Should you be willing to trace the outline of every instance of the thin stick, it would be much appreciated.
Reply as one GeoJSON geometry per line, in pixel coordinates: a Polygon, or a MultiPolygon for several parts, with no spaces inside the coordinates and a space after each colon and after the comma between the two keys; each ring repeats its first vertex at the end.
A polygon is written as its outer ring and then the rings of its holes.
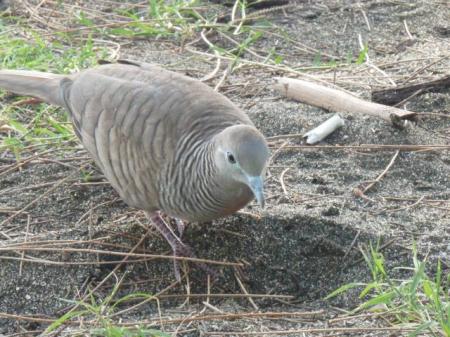
{"type": "MultiPolygon", "coordinates": [[[[26,243],[28,239],[29,229],[31,218],[31,217],[28,213],[27,217],[27,221],[25,237],[24,239],[25,243],[26,243]]],[[[19,266],[19,276],[23,275],[22,274],[23,265],[23,261],[25,253],[25,251],[22,251],[21,258],[22,259],[19,266]]]]}
{"type": "Polygon", "coordinates": [[[207,295],[208,295],[206,299],[207,304],[208,303],[210,302],[211,286],[211,278],[209,274],[207,276],[207,295]]]}
{"type": "MultiPolygon", "coordinates": [[[[381,69],[371,62],[368,54],[366,52],[365,54],[365,64],[374,69],[380,73],[395,87],[397,86],[397,85],[387,73],[381,69]]],[[[362,40],[362,38],[361,34],[358,34],[358,39],[361,51],[362,52],[364,52],[365,46],[362,40]]]]}
{"type": "Polygon", "coordinates": [[[381,315],[391,314],[395,314],[399,313],[398,311],[394,310],[390,311],[389,310],[380,312],[372,313],[366,313],[358,315],[354,315],[348,314],[343,316],[339,316],[335,318],[331,319],[328,320],[328,323],[333,324],[342,321],[350,320],[360,318],[368,318],[377,317],[381,315]]]}
{"type": "Polygon", "coordinates": [[[20,251],[33,251],[56,252],[74,252],[96,254],[110,255],[130,257],[146,258],[157,259],[166,259],[173,260],[188,261],[200,263],[206,263],[218,265],[231,266],[238,266],[243,267],[243,263],[210,260],[206,259],[194,258],[178,256],[172,256],[157,254],[148,254],[125,252],[110,251],[93,249],[79,248],[63,248],[41,247],[29,247],[25,246],[16,246],[12,249],[7,247],[0,247],[0,252],[3,251],[19,250],[20,251]]]}
{"type": "MultiPolygon", "coordinates": [[[[244,285],[240,279],[238,275],[238,272],[235,271],[234,275],[242,291],[247,295],[249,294],[244,285]]],[[[248,297],[247,296],[248,300],[255,310],[259,310],[259,308],[253,300],[252,297],[248,297]]]]}
{"type": "MultiPolygon", "coordinates": [[[[186,295],[191,295],[190,294],[191,292],[190,288],[191,289],[190,283],[189,272],[185,269],[187,268],[183,268],[183,272],[185,277],[186,283],[185,287],[186,291],[186,295]]],[[[186,299],[185,300],[179,307],[179,308],[183,308],[185,305],[189,305],[190,299],[190,297],[188,296],[184,298],[186,299]]],[[[209,276],[209,274],[207,277],[208,280],[209,276]]],[[[182,266],[185,267],[186,267],[186,265],[182,266]]]]}
{"type": "Polygon", "coordinates": [[[0,318],[12,319],[17,320],[35,322],[48,323],[52,323],[57,319],[50,319],[41,317],[27,316],[19,315],[15,314],[11,314],[2,312],[0,312],[0,318]]]}
{"type": "Polygon", "coordinates": [[[223,74],[219,81],[214,88],[214,91],[218,91],[223,84],[228,75],[231,74],[232,70],[232,64],[230,63],[223,73],[223,74]]]}
{"type": "Polygon", "coordinates": [[[357,240],[361,232],[361,230],[358,230],[356,234],[349,247],[345,253],[342,259],[340,260],[345,261],[346,258],[352,249],[354,247],[357,240]]]}
{"type": "MultiPolygon", "coordinates": [[[[306,312],[265,312],[261,313],[257,312],[241,313],[227,313],[223,315],[206,315],[198,316],[186,319],[185,318],[181,318],[169,319],[162,322],[165,324],[171,324],[175,323],[197,321],[228,320],[242,319],[253,318],[280,318],[280,319],[292,317],[297,318],[310,318],[324,313],[323,309],[318,311],[306,312]]],[[[140,323],[148,324],[160,320],[158,319],[149,319],[140,323]]],[[[136,325],[136,322],[126,323],[119,324],[117,325],[128,326],[136,325]]]]}
{"type": "MultiPolygon", "coordinates": [[[[404,104],[410,100],[423,92],[423,89],[418,89],[418,90],[414,92],[410,95],[394,105],[396,107],[400,107],[404,104]]],[[[422,113],[420,113],[420,114],[424,114],[422,113]]],[[[418,114],[419,116],[419,112],[418,114]]]]}
{"type": "Polygon", "coordinates": [[[405,30],[410,40],[414,40],[414,38],[410,32],[408,25],[406,20],[403,20],[403,25],[404,23],[405,30]]]}
{"type": "Polygon", "coordinates": [[[16,162],[14,166],[5,170],[0,172],[0,176],[1,176],[17,169],[19,169],[24,165],[41,156],[50,152],[51,152],[51,150],[47,150],[45,151],[21,160],[21,161],[16,162]]]}
{"type": "Polygon", "coordinates": [[[75,226],[79,225],[93,210],[94,212],[94,210],[107,205],[110,204],[112,204],[119,200],[119,198],[115,198],[115,199],[101,203],[97,205],[92,208],[91,208],[82,215],[76,223],[75,226]]]}
{"type": "Polygon", "coordinates": [[[416,78],[417,75],[425,70],[438,63],[449,58],[450,56],[450,55],[446,55],[442,57],[433,62],[418,69],[405,80],[404,79],[404,83],[406,83],[410,81],[415,78],[416,78]]]}
{"type": "MultiPolygon", "coordinates": [[[[227,35],[218,30],[217,33],[226,39],[234,44],[239,48],[242,48],[242,45],[238,42],[227,35]]],[[[262,60],[266,60],[267,58],[262,56],[258,54],[254,51],[248,47],[244,47],[243,50],[247,51],[250,54],[262,60]]]]}
{"type": "Polygon", "coordinates": [[[402,210],[404,210],[412,208],[416,206],[422,202],[424,200],[425,196],[421,196],[417,201],[413,203],[413,204],[398,208],[394,209],[389,209],[385,211],[391,213],[396,212],[402,210]]]}
{"type": "Polygon", "coordinates": [[[110,235],[98,238],[89,240],[43,240],[29,241],[25,242],[23,241],[2,246],[4,248],[9,248],[20,247],[26,244],[27,247],[31,247],[34,245],[40,245],[44,246],[53,245],[59,245],[82,244],[88,244],[92,243],[103,244],[109,244],[101,241],[102,240],[111,239],[110,235]]]}
{"type": "Polygon", "coordinates": [[[66,266],[73,265],[113,265],[123,263],[137,263],[144,262],[155,259],[151,258],[145,258],[130,260],[125,261],[127,262],[122,262],[122,260],[100,261],[74,261],[76,262],[68,261],[56,261],[45,259],[35,258],[31,258],[25,257],[25,258],[9,256],[0,256],[0,260],[6,260],[21,261],[46,265],[66,266]]]}
{"type": "Polygon", "coordinates": [[[288,192],[285,185],[284,181],[284,177],[285,173],[291,168],[286,168],[281,174],[279,179],[283,192],[286,197],[289,197],[288,192]]]}
{"type": "MultiPolygon", "coordinates": [[[[116,317],[117,316],[130,312],[139,307],[151,301],[158,300],[159,300],[160,296],[164,293],[171,289],[178,284],[179,284],[179,281],[174,281],[176,282],[173,282],[168,286],[153,296],[150,297],[130,307],[124,309],[120,311],[114,313],[108,316],[108,318],[116,317]]],[[[182,276],[182,280],[184,277],[186,276],[182,276]]],[[[165,295],[168,296],[170,295],[165,295]]]]}
{"type": "Polygon", "coordinates": [[[285,141],[280,147],[273,152],[268,161],[269,165],[274,162],[279,153],[286,147],[289,142],[287,141],[285,141]]]}
{"type": "Polygon", "coordinates": [[[208,302],[207,301],[203,301],[202,304],[208,308],[220,314],[224,314],[224,312],[216,307],[212,305],[208,302]]]}
{"type": "Polygon", "coordinates": [[[280,135],[268,137],[266,137],[267,141],[281,140],[288,139],[292,139],[303,138],[304,136],[304,134],[301,134],[297,133],[295,134],[290,134],[280,135]]]}
{"type": "Polygon", "coordinates": [[[236,14],[239,3],[239,0],[236,0],[233,6],[231,13],[231,23],[232,23],[236,21],[236,14]]]}
{"type": "MultiPolygon", "coordinates": [[[[220,69],[221,65],[221,59],[220,57],[216,57],[217,59],[216,67],[214,68],[212,72],[206,75],[199,79],[200,81],[204,82],[209,80],[215,77],[220,69]]],[[[218,56],[219,54],[217,50],[214,50],[215,55],[218,56]]]]}
{"type": "MultiPolygon", "coordinates": [[[[185,322],[186,321],[181,321],[183,322],[180,322],[176,329],[174,333],[171,334],[171,336],[178,336],[180,332],[182,327],[185,322]]],[[[186,315],[186,319],[190,317],[190,315],[193,315],[191,314],[187,316],[186,315]]],[[[195,332],[198,329],[194,329],[195,332]]],[[[190,325],[186,326],[189,327],[189,326],[190,325]]],[[[162,324],[161,325],[162,327],[162,324]]]]}
{"type": "MultiPolygon", "coordinates": [[[[234,31],[233,33],[234,35],[238,35],[240,30],[246,19],[246,16],[245,7],[242,3],[241,8],[241,16],[240,21],[238,25],[234,31]]],[[[242,1],[236,0],[236,4],[240,4],[241,2],[242,1]]]]}
{"type": "MultiPolygon", "coordinates": [[[[281,319],[290,317],[299,318],[313,318],[324,313],[323,309],[318,311],[304,312],[269,312],[257,313],[253,312],[245,313],[230,313],[214,315],[204,315],[185,319],[187,318],[170,319],[161,321],[160,318],[151,319],[140,322],[133,322],[117,323],[118,326],[134,326],[137,324],[149,324],[157,322],[161,324],[168,324],[184,322],[199,321],[226,320],[253,318],[279,318],[281,319]]],[[[19,315],[0,312],[0,318],[6,318],[26,321],[48,323],[53,323],[57,318],[49,318],[29,316],[19,315]]],[[[63,323],[73,325],[79,322],[67,321],[63,323]]],[[[86,326],[94,322],[92,321],[85,321],[86,326]]],[[[367,328],[372,330],[366,330],[372,332],[373,328],[367,328]]],[[[91,296],[91,292],[85,296],[91,296]]],[[[115,314],[107,317],[115,316],[115,314]]],[[[76,310],[74,308],[70,311],[76,310]]]]}
{"type": "Polygon", "coordinates": [[[371,31],[371,28],[369,20],[365,12],[362,8],[363,7],[359,6],[361,7],[360,10],[362,14],[366,24],[369,31],[371,31]]]}
{"type": "Polygon", "coordinates": [[[389,332],[409,332],[417,330],[414,328],[390,327],[363,327],[359,328],[349,327],[348,328],[342,327],[338,327],[334,328],[311,328],[291,330],[262,331],[256,332],[229,332],[225,331],[211,332],[203,332],[203,335],[210,336],[249,336],[274,335],[300,334],[321,333],[340,332],[345,333],[378,332],[384,331],[389,332]]]}
{"type": "Polygon", "coordinates": [[[284,146],[278,150],[313,150],[317,149],[326,150],[354,150],[377,151],[397,151],[404,152],[402,151],[410,152],[425,151],[446,150],[450,150],[450,145],[431,144],[429,145],[405,145],[401,144],[397,145],[389,144],[390,145],[372,144],[364,144],[360,145],[335,145],[337,146],[329,145],[315,145],[311,146],[307,145],[298,145],[284,146]]]}
{"type": "Polygon", "coordinates": [[[381,181],[381,180],[386,174],[392,166],[394,163],[400,151],[398,150],[397,150],[392,158],[389,163],[381,174],[373,181],[365,187],[362,191],[363,195],[364,194],[377,183],[381,181]]]}
{"type": "Polygon", "coordinates": [[[77,174],[85,167],[83,166],[68,176],[66,178],[62,179],[58,182],[52,187],[43,193],[39,195],[39,196],[29,203],[16,213],[12,214],[11,216],[7,218],[1,223],[0,224],[0,228],[4,226],[5,224],[10,222],[13,219],[24,212],[26,210],[32,206],[44,197],[51,193],[61,185],[67,181],[71,179],[77,174]]]}
{"type": "Polygon", "coordinates": [[[250,298],[283,299],[294,299],[296,296],[288,295],[264,294],[253,294],[249,293],[243,294],[220,294],[214,293],[194,294],[177,294],[157,295],[154,296],[162,299],[181,298],[188,297],[193,299],[198,298],[204,298],[208,299],[208,297],[213,298],[245,298],[252,297],[250,298]]]}
{"type": "MultiPolygon", "coordinates": [[[[278,71],[282,71],[313,80],[319,82],[321,82],[330,86],[334,86],[333,84],[322,79],[316,76],[312,75],[281,65],[276,65],[259,62],[249,60],[245,59],[239,59],[240,64],[244,64],[248,65],[257,66],[264,68],[272,69],[278,71]]],[[[186,48],[186,50],[194,54],[195,54],[207,57],[215,57],[215,55],[205,52],[199,51],[195,49],[191,48],[186,48]]],[[[236,57],[220,55],[219,57],[225,60],[228,60],[233,62],[236,61],[236,57]]],[[[345,90],[341,88],[339,89],[345,91],[345,90]]]]}

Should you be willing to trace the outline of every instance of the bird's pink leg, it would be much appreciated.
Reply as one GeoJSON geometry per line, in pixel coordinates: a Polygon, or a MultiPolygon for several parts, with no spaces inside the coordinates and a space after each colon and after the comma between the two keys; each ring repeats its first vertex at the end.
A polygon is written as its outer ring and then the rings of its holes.
{"type": "MultiPolygon", "coordinates": [[[[178,257],[182,256],[185,257],[195,257],[190,247],[182,242],[180,238],[175,234],[173,230],[164,220],[161,216],[161,212],[157,211],[152,213],[147,213],[148,218],[170,245],[173,251],[173,256],[178,257]]],[[[197,263],[201,268],[214,277],[218,276],[217,272],[204,263],[197,263]]],[[[174,266],[175,276],[178,281],[182,280],[181,279],[180,268],[178,260],[174,260],[174,266]]],[[[177,219],[177,226],[181,236],[184,230],[185,226],[184,222],[177,219]]]]}
{"type": "MultiPolygon", "coordinates": [[[[193,254],[191,248],[183,243],[180,238],[176,235],[172,229],[164,220],[161,216],[160,212],[157,211],[153,213],[146,213],[151,222],[171,246],[174,256],[177,257],[181,256],[188,257],[193,257],[193,254]]],[[[174,270],[177,281],[181,280],[180,268],[178,260],[174,260],[174,270]]]]}

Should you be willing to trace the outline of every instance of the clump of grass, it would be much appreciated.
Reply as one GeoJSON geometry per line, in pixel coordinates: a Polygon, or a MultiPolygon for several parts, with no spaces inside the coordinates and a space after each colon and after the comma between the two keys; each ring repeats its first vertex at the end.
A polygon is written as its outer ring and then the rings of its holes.
{"type": "Polygon", "coordinates": [[[362,252],[371,273],[372,281],[367,284],[355,283],[347,284],[339,288],[325,298],[328,299],[343,293],[353,288],[364,286],[359,296],[364,302],[354,309],[353,313],[364,311],[377,311],[385,314],[395,324],[415,324],[416,330],[410,335],[414,336],[426,332],[434,336],[443,336],[450,337],[450,274],[445,275],[442,269],[442,265],[439,261],[433,276],[429,276],[426,271],[426,259],[420,260],[415,249],[413,249],[413,266],[401,268],[410,272],[410,277],[403,279],[392,278],[386,269],[383,255],[371,245],[369,252],[362,252]]]}
{"type": "Polygon", "coordinates": [[[107,57],[107,49],[100,47],[95,47],[91,35],[84,39],[75,41],[70,39],[69,35],[59,33],[59,38],[51,41],[45,40],[39,35],[26,27],[16,26],[17,30],[26,30],[30,39],[19,38],[15,37],[13,32],[2,32],[0,27],[0,68],[23,69],[30,69],[42,71],[52,71],[60,73],[68,73],[74,70],[87,67],[95,64],[98,59],[107,57]]]}
{"type": "Polygon", "coordinates": [[[93,27],[96,31],[109,36],[138,37],[153,37],[157,38],[164,37],[185,38],[191,35],[198,26],[200,18],[194,8],[198,1],[194,0],[187,1],[185,0],[177,0],[169,2],[161,0],[149,0],[149,5],[147,10],[132,8],[115,11],[121,15],[132,19],[124,25],[105,29],[96,29],[94,23],[83,17],[81,23],[86,26],[93,27]]]}
{"type": "Polygon", "coordinates": [[[171,335],[160,330],[147,327],[143,324],[136,323],[135,327],[125,327],[117,323],[119,320],[113,316],[120,304],[132,300],[141,299],[145,301],[155,300],[153,301],[159,301],[150,294],[144,293],[132,293],[114,300],[120,287],[121,281],[118,281],[109,295],[102,299],[98,298],[91,294],[88,298],[88,301],[67,301],[75,305],[75,309],[68,312],[55,321],[46,329],[46,333],[50,333],[54,331],[70,320],[78,318],[83,318],[84,332],[91,336],[122,337],[170,337],[171,335]]]}
{"type": "MultiPolygon", "coordinates": [[[[107,58],[107,49],[100,47],[95,47],[92,39],[88,38],[74,46],[60,41],[49,42],[44,40],[36,34],[29,32],[33,39],[32,41],[15,37],[10,33],[0,34],[0,69],[23,69],[62,73],[68,73],[83,68],[94,65],[98,59],[107,58]]],[[[60,109],[43,104],[38,104],[31,110],[25,105],[19,105],[9,104],[13,101],[8,100],[8,104],[0,105],[0,130],[1,134],[0,143],[0,151],[9,150],[18,159],[23,151],[31,145],[46,148],[51,143],[51,147],[61,145],[75,139],[67,114],[60,109]]],[[[2,99],[6,98],[4,90],[0,95],[2,99]]]]}

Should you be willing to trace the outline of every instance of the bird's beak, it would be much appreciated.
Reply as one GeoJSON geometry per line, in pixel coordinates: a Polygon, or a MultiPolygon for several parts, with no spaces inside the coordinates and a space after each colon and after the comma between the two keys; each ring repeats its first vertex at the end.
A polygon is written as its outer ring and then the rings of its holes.
{"type": "Polygon", "coordinates": [[[264,208],[265,204],[264,194],[263,183],[263,178],[260,176],[252,176],[248,177],[249,186],[253,193],[259,205],[263,208],[264,208]]]}

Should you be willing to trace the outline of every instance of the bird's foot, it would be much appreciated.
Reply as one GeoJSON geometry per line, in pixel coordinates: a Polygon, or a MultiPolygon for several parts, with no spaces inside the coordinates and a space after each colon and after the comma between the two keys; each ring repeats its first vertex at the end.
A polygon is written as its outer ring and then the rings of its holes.
{"type": "MultiPolygon", "coordinates": [[[[170,245],[173,251],[173,256],[177,258],[184,257],[191,258],[195,258],[191,247],[183,243],[180,238],[176,235],[172,229],[164,220],[159,212],[155,212],[153,213],[147,214],[152,223],[158,230],[170,245]]],[[[204,263],[200,262],[195,262],[198,266],[214,278],[218,277],[218,272],[204,263]]],[[[174,259],[174,270],[177,281],[181,281],[180,263],[179,263],[181,259],[174,259]]],[[[181,237],[184,230],[185,226],[184,222],[178,219],[176,219],[178,231],[181,237]]]]}
{"type": "MultiPolygon", "coordinates": [[[[196,258],[196,257],[191,248],[191,247],[183,243],[177,242],[172,247],[174,257],[179,257],[196,258]]],[[[209,275],[213,279],[218,279],[219,275],[218,271],[207,264],[202,262],[198,262],[194,261],[195,264],[209,275]]],[[[181,280],[180,265],[178,259],[174,259],[174,269],[176,278],[179,282],[181,280]]]]}
{"type": "MultiPolygon", "coordinates": [[[[183,257],[194,257],[191,247],[185,244],[180,241],[181,242],[169,242],[172,248],[174,258],[183,257]]],[[[177,281],[180,281],[181,279],[180,260],[176,259],[173,260],[174,270],[175,276],[177,281]]]]}

